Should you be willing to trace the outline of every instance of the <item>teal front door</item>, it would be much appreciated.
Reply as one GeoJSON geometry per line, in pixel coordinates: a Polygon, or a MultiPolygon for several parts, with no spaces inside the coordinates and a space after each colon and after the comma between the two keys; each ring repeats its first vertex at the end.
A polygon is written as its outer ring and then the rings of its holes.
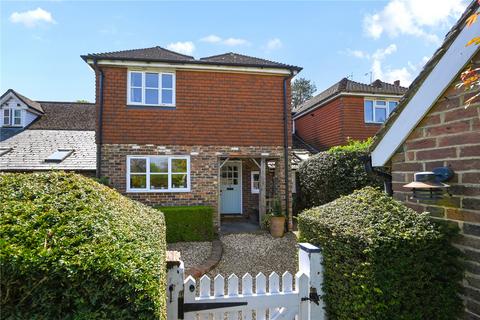
{"type": "Polygon", "coordinates": [[[242,188],[241,171],[242,167],[240,161],[227,161],[221,169],[220,190],[221,214],[242,214],[242,188]]]}

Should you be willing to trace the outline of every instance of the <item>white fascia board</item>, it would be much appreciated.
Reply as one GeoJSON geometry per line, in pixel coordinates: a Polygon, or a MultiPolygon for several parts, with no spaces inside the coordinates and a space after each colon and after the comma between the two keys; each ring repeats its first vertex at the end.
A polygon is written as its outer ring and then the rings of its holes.
{"type": "Polygon", "coordinates": [[[341,92],[318,104],[313,107],[293,116],[294,121],[295,120],[306,115],[307,114],[319,108],[335,99],[339,98],[343,96],[357,96],[367,98],[372,98],[377,99],[381,98],[392,99],[400,99],[403,95],[382,94],[376,93],[357,93],[341,92]]]}
{"type": "MultiPolygon", "coordinates": [[[[199,64],[190,64],[187,62],[172,63],[156,62],[129,61],[123,60],[97,60],[98,65],[114,66],[135,67],[141,68],[178,69],[205,71],[237,72],[242,73],[256,73],[280,75],[290,75],[291,71],[288,69],[271,68],[245,67],[215,65],[199,64]]],[[[88,59],[87,62],[90,66],[94,63],[93,59],[88,59]]]]}
{"type": "Polygon", "coordinates": [[[373,167],[378,167],[385,166],[389,160],[444,92],[452,83],[459,73],[472,58],[478,50],[477,46],[473,45],[466,47],[466,43],[480,33],[480,23],[476,23],[469,27],[464,27],[463,29],[421,85],[419,89],[410,100],[397,118],[386,132],[376,147],[371,153],[372,163],[373,167]]]}

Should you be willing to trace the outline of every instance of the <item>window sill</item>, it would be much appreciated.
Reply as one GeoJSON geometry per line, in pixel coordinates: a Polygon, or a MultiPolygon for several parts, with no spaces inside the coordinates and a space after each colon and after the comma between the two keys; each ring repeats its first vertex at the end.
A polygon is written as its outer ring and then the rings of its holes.
{"type": "Polygon", "coordinates": [[[170,106],[164,105],[142,105],[128,104],[126,105],[127,109],[141,109],[160,110],[175,110],[176,108],[176,106],[174,105],[170,106]]]}
{"type": "Polygon", "coordinates": [[[189,189],[174,190],[170,189],[156,190],[151,190],[133,189],[127,189],[126,192],[129,193],[186,193],[192,191],[189,189]]]}
{"type": "Polygon", "coordinates": [[[382,125],[385,123],[383,122],[364,122],[365,124],[370,125],[382,125]]]}

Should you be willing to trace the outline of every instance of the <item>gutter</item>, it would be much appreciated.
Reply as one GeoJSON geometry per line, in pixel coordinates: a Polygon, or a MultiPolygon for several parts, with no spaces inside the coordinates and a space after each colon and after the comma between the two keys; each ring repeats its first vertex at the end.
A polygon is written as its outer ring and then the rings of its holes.
{"type": "Polygon", "coordinates": [[[101,179],[101,167],[102,151],[101,149],[103,141],[103,106],[104,84],[104,74],[102,69],[98,68],[97,61],[95,58],[94,63],[94,70],[100,72],[99,87],[99,102],[98,119],[97,142],[96,165],[96,177],[101,179]]]}
{"type": "Polygon", "coordinates": [[[284,78],[283,85],[283,118],[284,140],[284,159],[285,163],[284,167],[285,185],[285,211],[288,221],[287,226],[287,230],[290,230],[292,226],[291,226],[289,204],[290,206],[289,195],[289,152],[288,137],[289,139],[288,126],[288,113],[287,98],[288,100],[287,93],[287,82],[291,80],[295,76],[297,72],[295,71],[291,71],[289,76],[284,78]]]}

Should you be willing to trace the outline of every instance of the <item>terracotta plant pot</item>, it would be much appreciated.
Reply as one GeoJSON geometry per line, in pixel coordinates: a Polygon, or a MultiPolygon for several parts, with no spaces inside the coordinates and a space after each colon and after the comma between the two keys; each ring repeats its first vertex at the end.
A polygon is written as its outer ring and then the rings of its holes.
{"type": "Polygon", "coordinates": [[[283,237],[284,233],[285,225],[285,216],[273,216],[271,217],[270,226],[270,232],[272,236],[276,238],[283,237]]]}

